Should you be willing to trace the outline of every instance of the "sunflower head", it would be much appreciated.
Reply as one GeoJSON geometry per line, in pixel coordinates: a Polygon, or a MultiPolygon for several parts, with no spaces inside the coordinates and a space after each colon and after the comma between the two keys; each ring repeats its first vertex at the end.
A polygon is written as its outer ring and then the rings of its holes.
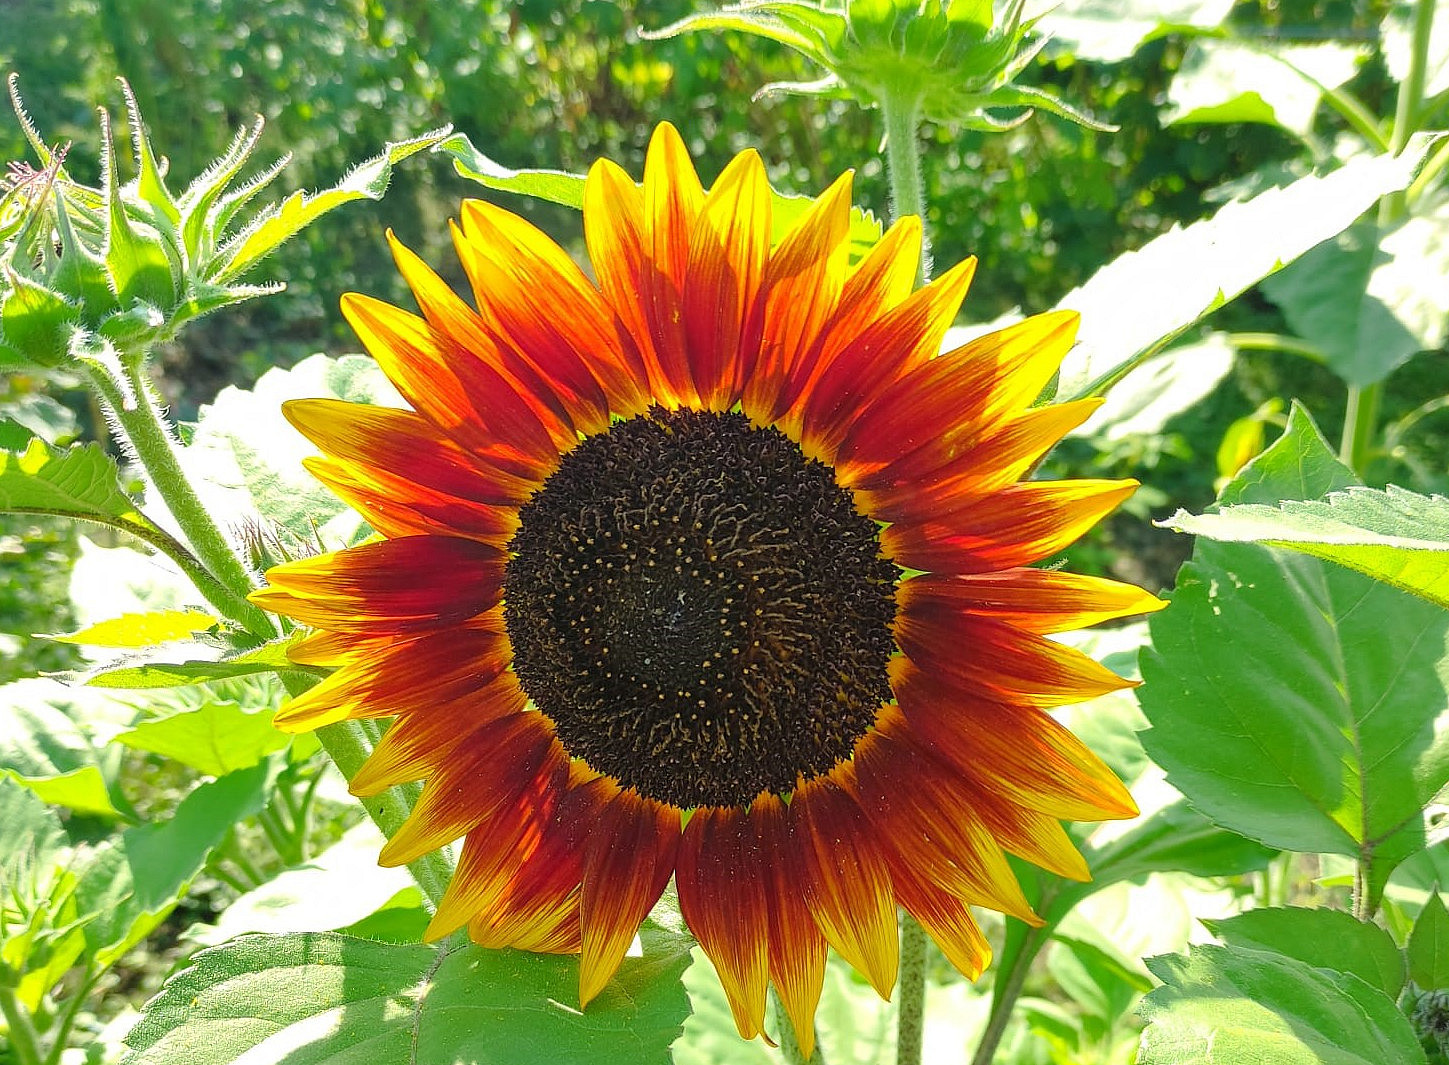
{"type": "Polygon", "coordinates": [[[744,1037],[761,1033],[767,984],[775,983],[808,1055],[828,945],[888,996],[896,978],[896,907],[913,913],[959,969],[974,978],[990,958],[971,905],[1036,921],[1004,858],[1010,852],[1069,878],[1088,875],[1060,822],[1131,816],[1136,810],[1120,782],[1047,712],[1128,683],[1048,635],[1161,605],[1140,589],[1031,565],[1052,556],[1132,492],[1135,482],[1019,480],[1096,402],[1030,407],[1074,339],[1075,315],[1046,314],[937,355],[971,276],[971,260],[917,290],[920,222],[902,218],[857,262],[848,257],[850,175],[837,180],[779,239],[772,238],[772,196],[756,153],[740,154],[705,192],[673,127],[663,124],[652,139],[641,185],[607,161],[590,170],[583,213],[593,281],[557,245],[521,219],[488,203],[466,202],[452,234],[475,298],[471,307],[399,243],[392,248],[421,314],[352,294],[343,311],[413,409],[313,400],[289,404],[289,419],[323,451],[308,467],[369,520],[379,538],[351,549],[275,567],[255,601],[317,629],[293,655],[336,671],[278,713],[279,725],[300,730],[353,716],[394,720],[351,786],[359,795],[424,778],[422,798],[381,856],[396,865],[463,838],[457,872],[427,932],[437,938],[463,926],[483,946],[581,953],[580,998],[586,1003],[610,980],[638,926],[673,876],[683,916],[718,970],[744,1037]]]}

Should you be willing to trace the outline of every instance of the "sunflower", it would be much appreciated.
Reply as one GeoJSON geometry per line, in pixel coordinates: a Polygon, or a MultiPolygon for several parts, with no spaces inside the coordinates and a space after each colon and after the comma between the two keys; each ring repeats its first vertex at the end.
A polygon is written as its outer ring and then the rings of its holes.
{"type": "Polygon", "coordinates": [[[587,175],[583,220],[595,280],[528,222],[487,202],[466,202],[451,235],[475,296],[476,310],[395,239],[391,247],[422,316],[353,293],[343,312],[412,410],[317,399],[288,403],[288,419],[323,452],[308,468],[370,521],[379,539],[274,568],[254,601],[315,629],[292,654],[336,671],[277,714],[280,727],[305,730],[350,717],[395,719],[350,785],[359,796],[423,778],[421,799],[380,857],[396,866],[463,838],[456,873],[426,932],[431,940],[463,928],[483,947],[581,953],[581,1004],[605,987],[672,876],[683,917],[717,970],[744,1038],[761,1033],[768,985],[773,982],[808,1054],[829,945],[888,997],[897,978],[897,907],[913,915],[963,974],[979,976],[991,951],[968,907],[983,906],[1035,923],[1004,853],[1078,880],[1089,874],[1060,821],[1132,817],[1134,802],[1111,772],[1047,712],[1129,683],[1047,635],[1161,605],[1133,586],[1031,566],[1070,543],[1132,492],[1136,482],[1019,480],[1097,401],[1031,407],[1074,340],[1074,313],[1042,314],[937,356],[975,265],[970,259],[917,290],[920,220],[903,217],[855,263],[849,260],[849,173],[777,235],[763,163],[753,150],[737,155],[706,193],[674,128],[661,124],[650,143],[641,186],[605,160],[587,175]]]}

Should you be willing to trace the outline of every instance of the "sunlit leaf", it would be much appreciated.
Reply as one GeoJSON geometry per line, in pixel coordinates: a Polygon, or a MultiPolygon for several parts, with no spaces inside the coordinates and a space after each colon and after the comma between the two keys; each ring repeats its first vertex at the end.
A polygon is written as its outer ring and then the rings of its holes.
{"type": "Polygon", "coordinates": [[[1081,426],[1073,430],[1070,435],[1099,438],[1112,441],[1134,434],[1159,434],[1171,419],[1190,409],[1212,392],[1232,368],[1234,351],[1222,333],[1212,333],[1199,341],[1173,348],[1149,360],[1110,391],[1101,407],[1081,426]]]}
{"type": "Polygon", "coordinates": [[[299,190],[282,203],[266,210],[227,246],[206,280],[221,282],[236,278],[288,239],[326,213],[346,203],[359,199],[378,200],[383,196],[390,182],[393,165],[441,141],[450,130],[446,128],[414,138],[389,143],[383,153],[356,166],[336,186],[310,195],[299,190]]]}
{"type": "Polygon", "coordinates": [[[150,534],[155,528],[121,487],[115,462],[98,443],[89,443],[58,450],[36,437],[20,452],[0,451],[0,511],[52,514],[107,524],[141,534],[150,534]]]}
{"type": "Polygon", "coordinates": [[[1232,0],[1075,0],[1062,0],[1039,6],[1043,13],[1039,26],[1041,31],[1050,35],[1056,49],[1082,59],[1115,62],[1128,58],[1144,43],[1171,32],[1213,29],[1220,25],[1233,7],[1232,0]]]}
{"type": "MultiPolygon", "coordinates": [[[[1151,618],[1152,646],[1142,654],[1141,706],[1153,727],[1142,735],[1144,746],[1193,805],[1221,825],[1284,850],[1343,853],[1360,859],[1369,870],[1368,899],[1372,902],[1395,864],[1425,844],[1423,809],[1449,781],[1449,735],[1435,727],[1449,696],[1449,611],[1362,575],[1301,554],[1248,544],[1225,544],[1199,540],[1192,561],[1182,568],[1168,609],[1151,618]]],[[[1295,407],[1284,435],[1225,489],[1221,502],[1230,505],[1316,498],[1353,485],[1352,473],[1337,462],[1306,414],[1295,407]]]]}
{"type": "Polygon", "coordinates": [[[1200,1065],[1206,1061],[1271,1063],[1281,1065],[1424,1065],[1425,1056],[1408,1021],[1387,995],[1353,975],[1325,971],[1272,952],[1200,944],[1184,956],[1163,956],[1148,960],[1149,969],[1166,985],[1147,995],[1142,1011],[1149,1023],[1142,1036],[1137,1059],[1139,1065],[1200,1065]]]}
{"type": "Polygon", "coordinates": [[[1275,125],[1302,137],[1310,131],[1324,88],[1335,89],[1355,75],[1363,50],[1334,42],[1299,45],[1276,44],[1271,50],[1233,39],[1200,39],[1190,43],[1168,92],[1169,109],[1163,124],[1187,124],[1253,122],[1275,125]]]}
{"type": "Polygon", "coordinates": [[[1214,513],[1193,516],[1181,510],[1159,525],[1219,541],[1260,543],[1300,551],[1335,562],[1449,608],[1449,498],[1416,494],[1392,485],[1386,490],[1357,487],[1334,493],[1322,500],[1280,502],[1277,506],[1254,504],[1225,507],[1214,513]]]}
{"type": "Polygon", "coordinates": [[[287,657],[286,650],[301,634],[293,634],[270,642],[258,648],[225,656],[216,660],[201,660],[177,662],[153,661],[106,667],[88,675],[86,683],[92,687],[122,689],[145,689],[179,687],[210,681],[282,672],[306,672],[287,657]]]}
{"type": "Polygon", "coordinates": [[[127,1038],[127,1065],[227,1065],[238,1060],[286,1061],[291,1065],[327,1062],[426,1062],[432,1065],[553,1065],[558,1062],[596,1062],[602,1065],[664,1065],[690,1005],[679,979],[689,955],[678,950],[626,960],[618,976],[584,1012],[576,1009],[578,960],[570,956],[370,942],[333,933],[248,935],[195,955],[190,966],[170,979],[127,1038]]]}
{"type": "Polygon", "coordinates": [[[92,692],[75,692],[52,680],[28,679],[0,687],[0,777],[8,776],[47,802],[84,814],[115,818],[121,816],[125,804],[118,791],[113,793],[108,782],[117,771],[117,758],[100,748],[96,730],[114,727],[117,717],[129,717],[133,712],[112,703],[92,692]]]}
{"type": "Polygon", "coordinates": [[[1062,299],[1059,306],[1083,313],[1078,342],[1062,366],[1056,397],[1069,400],[1102,391],[1142,356],[1315,245],[1343,230],[1383,195],[1406,187],[1431,143],[1421,136],[1399,157],[1379,156],[1358,159],[1325,176],[1307,176],[1284,188],[1268,190],[1247,201],[1226,205],[1210,219],[1170,230],[1138,250],[1120,256],[1062,299]]]}
{"type": "Polygon", "coordinates": [[[218,777],[258,764],[266,755],[285,748],[290,738],[272,726],[272,711],[246,711],[236,702],[210,702],[199,708],[147,720],[115,737],[115,741],[133,749],[151,752],[180,762],[205,774],[218,777]]]}
{"type": "Polygon", "coordinates": [[[1422,990],[1449,988],[1449,913],[1437,891],[1431,893],[1414,924],[1406,950],[1410,977],[1422,990]]]}
{"type": "Polygon", "coordinates": [[[0,774],[0,880],[11,890],[25,893],[41,879],[48,876],[53,866],[61,859],[67,840],[58,815],[29,790],[16,782],[0,774]]]}
{"type": "Polygon", "coordinates": [[[1384,928],[1358,920],[1346,912],[1324,908],[1281,907],[1256,909],[1224,919],[1206,921],[1209,930],[1232,947],[1271,951],[1316,967],[1357,976],[1392,999],[1397,997],[1406,979],[1404,955],[1384,928]]]}
{"type": "Polygon", "coordinates": [[[218,624],[218,619],[196,609],[145,613],[128,613],[116,618],[88,626],[74,633],[48,636],[52,640],[65,643],[115,648],[139,648],[176,640],[189,639],[196,633],[205,631],[218,624]]]}

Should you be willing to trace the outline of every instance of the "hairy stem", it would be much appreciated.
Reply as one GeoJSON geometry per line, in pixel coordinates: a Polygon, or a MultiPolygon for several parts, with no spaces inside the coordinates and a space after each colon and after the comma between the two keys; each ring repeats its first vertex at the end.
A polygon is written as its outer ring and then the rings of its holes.
{"type": "Polygon", "coordinates": [[[804,1053],[792,1022],[775,988],[772,984],[770,990],[770,998],[776,1020],[780,1051],[787,1065],[824,1065],[824,1059],[817,1040],[812,1054],[807,1058],[804,1053]]]}
{"type": "Polygon", "coordinates": [[[278,633],[268,614],[245,599],[254,582],[241,561],[200,500],[179,464],[171,430],[160,410],[138,359],[127,370],[128,396],[100,365],[87,365],[87,378],[113,415],[127,443],[139,459],[210,579],[203,578],[183,563],[183,570],[213,606],[253,634],[267,640],[278,633]]]}
{"type": "Polygon", "coordinates": [[[901,948],[898,989],[897,1065],[921,1065],[922,1057],[925,1004],[925,975],[927,948],[926,932],[910,914],[903,914],[901,928],[901,948]]]}
{"type": "Polygon", "coordinates": [[[923,282],[928,278],[930,270],[930,244],[925,225],[925,207],[919,142],[920,98],[914,94],[903,97],[889,93],[881,103],[886,129],[887,166],[891,192],[892,220],[913,214],[922,220],[922,259],[918,277],[923,282]]]}
{"type": "Polygon", "coordinates": [[[16,1065],[44,1065],[45,1059],[40,1048],[39,1038],[28,1013],[15,995],[14,989],[0,981],[0,1011],[6,1019],[11,1053],[16,1065]]]}

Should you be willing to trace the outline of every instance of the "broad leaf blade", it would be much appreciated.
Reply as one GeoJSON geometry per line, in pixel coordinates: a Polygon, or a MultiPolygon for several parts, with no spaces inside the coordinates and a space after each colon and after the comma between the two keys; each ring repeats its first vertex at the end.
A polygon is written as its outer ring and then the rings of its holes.
{"type": "Polygon", "coordinates": [[[285,1061],[290,1065],[369,1065],[376,1062],[470,1063],[474,1065],[549,1065],[567,1060],[612,1065],[664,1065],[690,1006],[679,979],[689,955],[627,960],[618,977],[585,1012],[567,1004],[577,1000],[577,958],[516,952],[376,943],[332,933],[281,935],[249,935],[196,955],[191,966],[170,979],[127,1038],[127,1065],[226,1065],[237,1060],[285,1061]]]}
{"type": "Polygon", "coordinates": [[[1404,956],[1387,931],[1376,925],[1355,919],[1350,913],[1322,908],[1281,907],[1252,910],[1226,919],[1205,921],[1210,930],[1230,946],[1275,952],[1317,968],[1355,975],[1394,1000],[1402,990],[1406,977],[1404,956]]]}
{"type": "Polygon", "coordinates": [[[219,623],[219,619],[201,611],[188,609],[125,614],[116,618],[90,625],[76,632],[47,637],[57,642],[113,648],[148,648],[160,643],[190,639],[194,634],[208,630],[219,623]]]}
{"type": "Polygon", "coordinates": [[[154,527],[140,512],[133,501],[121,487],[115,462],[97,443],[91,443],[58,449],[35,437],[21,452],[0,451],[0,511],[50,514],[97,522],[131,530],[151,531],[154,527]]]}
{"type": "Polygon", "coordinates": [[[285,748],[291,738],[272,726],[272,712],[265,710],[250,712],[234,702],[210,702],[199,708],[148,720],[115,737],[115,741],[133,749],[151,752],[180,762],[205,774],[218,777],[257,765],[269,754],[285,748]]]}
{"type": "Polygon", "coordinates": [[[1165,984],[1147,996],[1142,1011],[1149,1021],[1139,1046],[1138,1065],[1196,1065],[1205,1061],[1270,1063],[1279,1065],[1424,1065],[1425,1057],[1411,1026],[1389,997],[1354,976],[1327,972],[1275,953],[1209,945],[1195,946],[1188,956],[1163,956],[1148,960],[1148,967],[1165,984]]]}
{"type": "Polygon", "coordinates": [[[1449,988],[1449,914],[1439,894],[1431,892],[1413,927],[1406,950],[1410,977],[1421,989],[1430,990],[1449,988]]]}
{"type": "MultiPolygon", "coordinates": [[[[1394,865],[1423,844],[1423,808],[1449,781],[1449,736],[1435,727],[1449,697],[1449,614],[1430,603],[1317,559],[1251,545],[1200,542],[1181,574],[1169,609],[1150,619],[1154,645],[1142,655],[1141,705],[1153,728],[1142,735],[1144,746],[1193,805],[1219,824],[1282,849],[1337,852],[1368,860],[1375,893],[1394,865]]],[[[1225,502],[1256,503],[1319,496],[1352,483],[1304,414],[1296,407],[1283,437],[1249,466],[1224,493],[1225,502]]]]}
{"type": "Polygon", "coordinates": [[[1356,160],[1325,176],[1307,176],[1285,188],[1268,190],[1248,201],[1226,205],[1212,218],[1167,233],[1113,261],[1059,303],[1084,315],[1077,345],[1063,363],[1056,396],[1071,400],[1102,390],[1144,354],[1324,240],[1343,230],[1382,196],[1406,187],[1432,142],[1422,136],[1400,157],[1381,156],[1356,160]]]}
{"type": "Polygon", "coordinates": [[[1391,485],[1386,491],[1357,487],[1334,493],[1320,501],[1284,501],[1275,507],[1258,504],[1225,507],[1215,513],[1194,516],[1180,510],[1160,525],[1218,541],[1258,543],[1300,551],[1335,562],[1449,608],[1449,500],[1441,496],[1423,496],[1391,485]]]}

